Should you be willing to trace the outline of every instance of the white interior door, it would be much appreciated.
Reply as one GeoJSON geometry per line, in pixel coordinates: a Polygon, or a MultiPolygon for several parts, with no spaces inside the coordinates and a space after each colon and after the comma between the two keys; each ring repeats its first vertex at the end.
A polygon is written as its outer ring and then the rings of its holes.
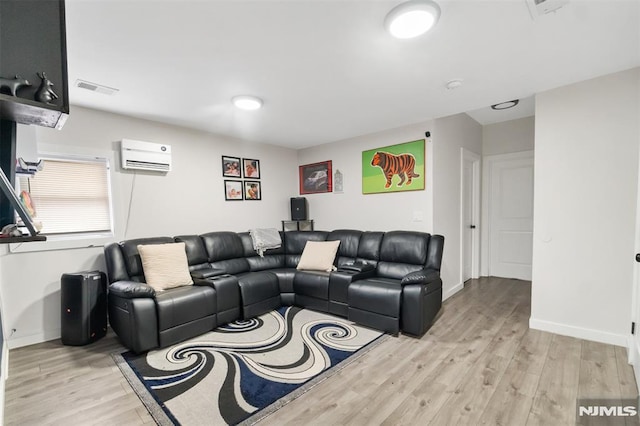
{"type": "Polygon", "coordinates": [[[638,187],[636,197],[636,205],[637,203],[636,216],[635,245],[636,261],[634,271],[634,279],[632,297],[631,303],[632,307],[632,320],[635,324],[633,334],[630,334],[628,341],[628,362],[633,365],[634,373],[637,383],[640,383],[640,172],[638,179],[638,187]]]}
{"type": "Polygon", "coordinates": [[[479,239],[480,171],[480,156],[462,148],[461,153],[461,275],[461,282],[463,283],[472,278],[477,278],[479,275],[479,239]]]}
{"type": "Polygon", "coordinates": [[[533,150],[521,153],[500,155],[488,157],[487,165],[489,177],[489,274],[495,276],[531,280],[532,262],[532,251],[534,168],[533,150]]]}

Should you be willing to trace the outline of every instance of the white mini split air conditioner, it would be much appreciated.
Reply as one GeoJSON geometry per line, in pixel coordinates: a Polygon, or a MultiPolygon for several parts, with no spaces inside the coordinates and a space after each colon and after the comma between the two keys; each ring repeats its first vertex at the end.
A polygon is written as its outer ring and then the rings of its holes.
{"type": "Polygon", "coordinates": [[[568,3],[569,3],[569,0],[526,0],[527,5],[529,9],[531,16],[534,20],[538,17],[549,14],[559,9],[568,3]]]}
{"type": "Polygon", "coordinates": [[[125,139],[121,140],[121,163],[123,169],[132,169],[152,171],[165,172],[171,171],[171,146],[147,142],[125,139]]]}

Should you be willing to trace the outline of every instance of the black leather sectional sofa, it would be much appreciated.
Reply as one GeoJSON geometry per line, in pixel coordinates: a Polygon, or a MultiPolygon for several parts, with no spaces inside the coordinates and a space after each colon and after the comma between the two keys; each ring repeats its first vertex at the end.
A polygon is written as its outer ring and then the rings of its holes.
{"type": "Polygon", "coordinates": [[[282,233],[283,247],[266,251],[262,258],[255,252],[249,233],[215,232],[199,235],[134,239],[108,245],[104,248],[109,280],[109,317],[111,326],[125,346],[138,353],[158,347],[164,347],[204,333],[230,321],[255,317],[284,305],[295,305],[344,317],[360,324],[395,334],[401,332],[419,337],[427,331],[441,306],[442,290],[440,271],[444,240],[443,236],[411,231],[367,232],[355,230],[336,230],[331,232],[319,231],[295,231],[282,233]],[[190,271],[195,285],[174,288],[158,292],[146,284],[137,245],[160,244],[184,241],[190,271]],[[331,241],[340,240],[335,262],[337,270],[330,272],[300,270],[296,268],[307,241],[331,241]]]}

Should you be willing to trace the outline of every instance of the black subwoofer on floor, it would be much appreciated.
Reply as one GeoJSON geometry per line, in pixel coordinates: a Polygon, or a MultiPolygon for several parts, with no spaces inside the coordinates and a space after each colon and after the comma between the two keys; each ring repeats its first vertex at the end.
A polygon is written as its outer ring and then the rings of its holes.
{"type": "Polygon", "coordinates": [[[291,220],[296,221],[302,221],[307,220],[307,201],[305,197],[291,197],[291,220]]]}
{"type": "Polygon", "coordinates": [[[61,340],[64,345],[85,345],[93,342],[105,336],[107,328],[107,306],[106,273],[97,271],[62,274],[61,281],[61,340]]]}

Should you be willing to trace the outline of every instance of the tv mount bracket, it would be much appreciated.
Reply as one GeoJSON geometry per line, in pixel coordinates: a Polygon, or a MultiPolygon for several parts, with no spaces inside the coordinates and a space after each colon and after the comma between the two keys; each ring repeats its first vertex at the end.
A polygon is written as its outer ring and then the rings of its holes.
{"type": "Polygon", "coordinates": [[[14,191],[10,182],[2,169],[0,167],[0,186],[3,192],[20,217],[23,221],[29,232],[32,237],[35,237],[38,233],[29,214],[25,209],[23,205],[17,197],[15,191],[14,191]]]}

